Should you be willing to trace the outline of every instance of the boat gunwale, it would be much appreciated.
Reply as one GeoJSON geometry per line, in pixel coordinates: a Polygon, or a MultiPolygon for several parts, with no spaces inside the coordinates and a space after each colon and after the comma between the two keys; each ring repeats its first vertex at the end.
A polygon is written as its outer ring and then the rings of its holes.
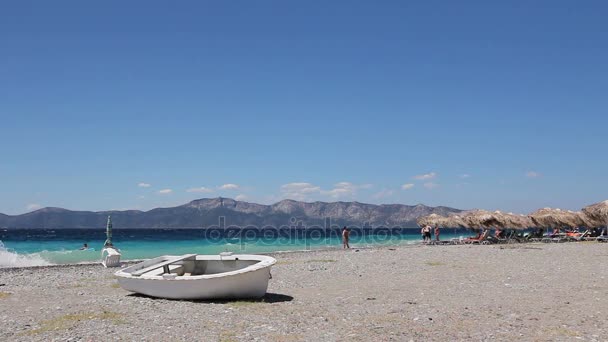
{"type": "MultiPolygon", "coordinates": [[[[178,276],[170,278],[166,278],[162,275],[147,275],[135,276],[128,272],[125,272],[126,269],[134,267],[141,264],[132,265],[124,269],[118,271],[113,274],[118,278],[127,279],[154,280],[171,281],[184,281],[199,280],[221,278],[228,276],[232,276],[257,271],[265,268],[269,268],[277,262],[275,258],[263,255],[243,254],[234,254],[229,256],[213,255],[197,255],[195,260],[208,261],[234,261],[237,259],[247,261],[259,261],[254,264],[248,266],[237,270],[212,274],[182,276],[178,276]],[[198,259],[199,256],[205,257],[201,259],[198,259]]],[[[166,258],[177,257],[179,256],[165,255],[156,258],[166,258]]]]}

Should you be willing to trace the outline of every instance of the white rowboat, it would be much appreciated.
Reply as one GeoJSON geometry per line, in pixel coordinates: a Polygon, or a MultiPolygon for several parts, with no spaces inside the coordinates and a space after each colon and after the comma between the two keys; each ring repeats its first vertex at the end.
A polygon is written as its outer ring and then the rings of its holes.
{"type": "Polygon", "coordinates": [[[179,256],[162,256],[145,261],[118,271],[115,274],[121,287],[125,290],[155,297],[174,299],[207,299],[258,298],[264,296],[267,290],[271,266],[276,263],[276,259],[268,256],[256,255],[240,255],[228,253],[222,253],[218,255],[202,255],[190,254],[179,256]]]}

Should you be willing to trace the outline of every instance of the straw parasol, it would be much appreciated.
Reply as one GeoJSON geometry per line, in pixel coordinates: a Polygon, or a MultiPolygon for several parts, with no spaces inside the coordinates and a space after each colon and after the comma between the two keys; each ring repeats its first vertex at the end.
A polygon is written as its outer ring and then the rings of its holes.
{"type": "Polygon", "coordinates": [[[448,218],[447,227],[452,228],[469,228],[465,221],[463,219],[461,214],[459,213],[452,213],[448,215],[448,218]]]}
{"type": "Polygon", "coordinates": [[[434,225],[438,225],[442,226],[443,224],[447,219],[446,217],[434,213],[429,215],[420,217],[417,220],[418,225],[422,227],[428,225],[432,226],[434,225]]]}
{"type": "Polygon", "coordinates": [[[504,213],[500,211],[496,211],[492,214],[498,219],[497,225],[503,228],[508,229],[524,229],[529,228],[534,226],[534,224],[527,216],[514,214],[510,212],[508,213],[504,213]]]}
{"type": "Polygon", "coordinates": [[[608,225],[608,200],[594,204],[590,205],[582,209],[582,211],[588,219],[589,223],[595,227],[603,227],[608,225]]]}
{"type": "Polygon", "coordinates": [[[493,226],[500,226],[500,220],[498,216],[491,212],[484,210],[477,209],[466,212],[462,215],[462,219],[468,228],[475,229],[485,229],[489,228],[493,226]]]}
{"type": "Polygon", "coordinates": [[[536,226],[529,216],[522,214],[516,215],[519,216],[520,226],[521,227],[524,229],[531,228],[535,228],[536,226]]]}
{"type": "Polygon", "coordinates": [[[570,223],[571,223],[570,227],[576,228],[582,226],[590,228],[596,225],[591,218],[587,216],[584,212],[580,211],[576,211],[576,212],[568,210],[567,212],[570,218],[570,223]]]}
{"type": "Polygon", "coordinates": [[[583,226],[589,226],[590,220],[581,212],[575,212],[566,210],[547,208],[543,208],[529,215],[530,218],[535,225],[543,228],[554,227],[560,228],[567,227],[571,227],[573,228],[583,226]]]}
{"type": "Polygon", "coordinates": [[[427,225],[434,226],[436,225],[445,228],[451,228],[466,227],[465,223],[461,219],[459,215],[451,214],[447,217],[436,214],[432,214],[430,215],[424,216],[417,219],[418,225],[422,227],[427,225]]]}
{"type": "Polygon", "coordinates": [[[559,213],[555,210],[551,208],[544,208],[536,211],[528,215],[531,220],[533,221],[536,226],[545,228],[550,227],[554,227],[562,225],[556,218],[559,213]]]}

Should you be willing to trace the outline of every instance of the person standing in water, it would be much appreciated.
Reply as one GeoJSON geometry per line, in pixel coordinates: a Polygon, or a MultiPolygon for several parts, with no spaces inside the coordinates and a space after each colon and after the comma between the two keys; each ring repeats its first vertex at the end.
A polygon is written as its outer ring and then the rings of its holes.
{"type": "Polygon", "coordinates": [[[350,249],[349,242],[349,240],[350,232],[346,226],[345,226],[342,231],[343,248],[346,249],[350,249]]]}

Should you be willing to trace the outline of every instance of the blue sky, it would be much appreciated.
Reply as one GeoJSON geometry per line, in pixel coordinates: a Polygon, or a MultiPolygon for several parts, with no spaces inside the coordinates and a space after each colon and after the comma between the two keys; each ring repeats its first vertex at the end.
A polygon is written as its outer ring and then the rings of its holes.
{"type": "Polygon", "coordinates": [[[18,214],[46,205],[78,210],[143,209],[181,204],[196,198],[223,196],[270,204],[284,198],[311,200],[440,205],[525,212],[546,206],[574,209],[608,198],[608,183],[605,179],[608,113],[608,4],[603,1],[457,1],[229,1],[184,1],[174,4],[157,1],[106,1],[99,3],[76,1],[18,1],[0,3],[0,213],[18,214]]]}

